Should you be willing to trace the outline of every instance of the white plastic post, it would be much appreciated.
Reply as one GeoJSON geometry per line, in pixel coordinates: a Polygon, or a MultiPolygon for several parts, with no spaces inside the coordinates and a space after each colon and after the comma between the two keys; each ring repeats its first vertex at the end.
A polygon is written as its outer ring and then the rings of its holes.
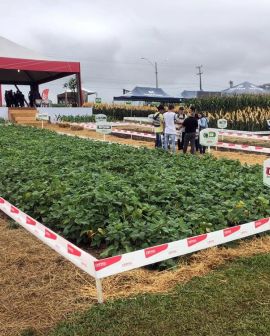
{"type": "Polygon", "coordinates": [[[97,293],[98,303],[104,303],[103,294],[102,288],[102,284],[100,279],[96,279],[96,285],[97,293]]]}
{"type": "Polygon", "coordinates": [[[208,151],[209,155],[211,151],[210,148],[212,147],[208,146],[208,151]]]}
{"type": "Polygon", "coordinates": [[[106,139],[106,135],[104,133],[103,141],[107,140],[106,139]]]}

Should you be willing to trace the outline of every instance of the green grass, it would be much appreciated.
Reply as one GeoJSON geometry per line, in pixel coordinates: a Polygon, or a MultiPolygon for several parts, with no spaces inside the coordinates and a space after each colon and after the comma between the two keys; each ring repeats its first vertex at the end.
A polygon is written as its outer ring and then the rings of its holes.
{"type": "Polygon", "coordinates": [[[78,315],[70,322],[63,322],[49,336],[85,336],[91,335],[100,336],[104,335],[115,336],[122,336],[126,335],[139,336],[147,335],[192,336],[270,336],[270,255],[266,254],[239,260],[211,273],[203,278],[195,278],[187,284],[179,286],[170,293],[162,295],[142,295],[128,299],[123,299],[92,307],[88,312],[82,315],[78,315]]]}

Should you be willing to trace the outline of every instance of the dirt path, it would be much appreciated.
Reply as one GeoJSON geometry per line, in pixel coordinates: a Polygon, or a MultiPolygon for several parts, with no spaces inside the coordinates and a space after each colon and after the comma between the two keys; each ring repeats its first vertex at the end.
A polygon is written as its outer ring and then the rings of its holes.
{"type": "MultiPolygon", "coordinates": [[[[235,160],[239,160],[241,163],[254,164],[262,164],[269,156],[261,154],[257,154],[243,153],[231,151],[212,150],[213,155],[218,158],[223,158],[235,160]]],[[[84,136],[92,139],[99,140],[103,140],[103,135],[98,133],[93,130],[88,130],[74,131],[68,128],[60,128],[56,125],[46,125],[46,128],[55,131],[73,135],[84,136]]],[[[126,144],[131,145],[137,147],[143,147],[154,148],[154,142],[145,141],[139,140],[134,140],[126,138],[122,138],[111,135],[106,136],[106,140],[112,142],[122,144],[126,144]]]]}

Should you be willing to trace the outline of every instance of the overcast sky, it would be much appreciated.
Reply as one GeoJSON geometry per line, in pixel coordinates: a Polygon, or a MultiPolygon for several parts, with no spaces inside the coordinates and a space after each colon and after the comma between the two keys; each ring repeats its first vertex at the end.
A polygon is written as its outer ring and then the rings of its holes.
{"type": "MultiPolygon", "coordinates": [[[[179,95],[184,89],[191,90],[199,90],[199,80],[195,70],[195,65],[203,65],[203,90],[221,90],[227,88],[231,79],[237,84],[246,80],[259,85],[270,81],[270,0],[169,0],[165,1],[155,0],[73,0],[11,0],[0,0],[1,23],[0,35],[54,59],[81,61],[83,87],[96,91],[105,101],[111,101],[113,96],[122,94],[122,88],[131,89],[137,85],[155,87],[155,67],[140,58],[144,57],[158,64],[159,85],[172,95],[179,95]]],[[[61,92],[64,80],[47,85],[54,93],[61,92]]]]}

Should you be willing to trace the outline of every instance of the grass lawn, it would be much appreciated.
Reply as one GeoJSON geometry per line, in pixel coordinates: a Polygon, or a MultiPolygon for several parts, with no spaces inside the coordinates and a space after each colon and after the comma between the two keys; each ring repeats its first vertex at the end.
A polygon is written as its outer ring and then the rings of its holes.
{"type": "Polygon", "coordinates": [[[106,304],[93,307],[83,315],[75,316],[71,322],[64,322],[51,332],[49,336],[84,336],[92,335],[121,336],[125,335],[138,336],[146,335],[193,336],[265,336],[270,335],[270,255],[266,254],[236,261],[229,264],[203,278],[195,278],[187,284],[179,286],[170,293],[161,295],[142,295],[128,299],[107,302],[106,304]]]}

